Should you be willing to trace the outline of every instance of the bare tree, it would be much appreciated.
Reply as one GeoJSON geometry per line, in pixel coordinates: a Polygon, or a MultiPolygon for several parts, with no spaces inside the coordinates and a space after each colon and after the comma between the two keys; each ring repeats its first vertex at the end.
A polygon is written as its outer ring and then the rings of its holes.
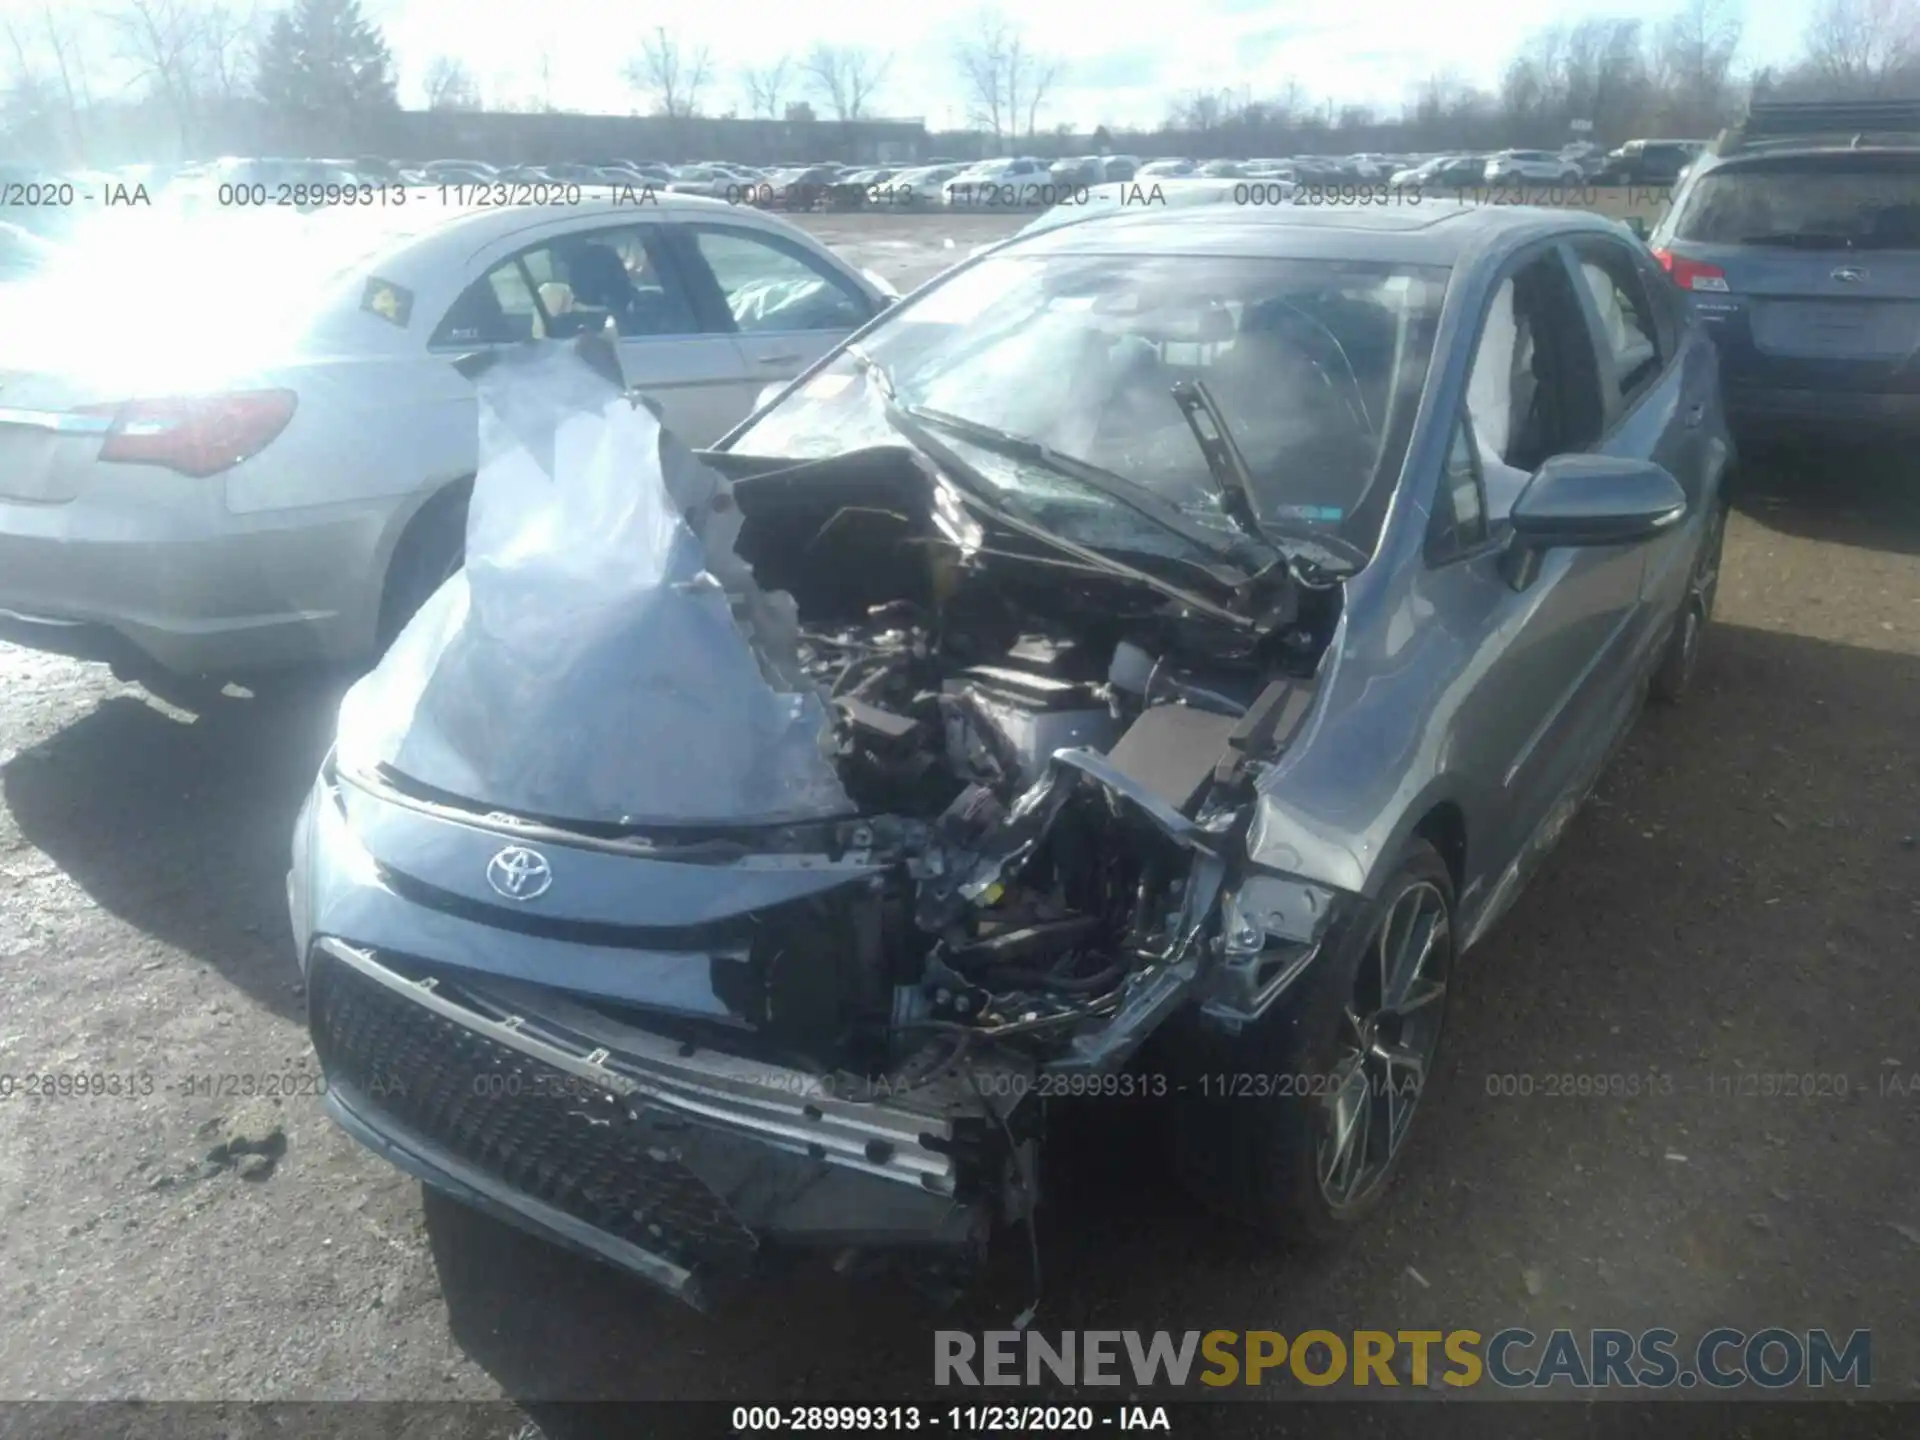
{"type": "Polygon", "coordinates": [[[479,85],[466,64],[457,58],[441,55],[430,61],[422,81],[428,110],[450,110],[471,111],[483,108],[479,85]]]}
{"type": "Polygon", "coordinates": [[[235,100],[247,91],[258,22],[253,12],[210,0],[120,0],[97,14],[115,58],[127,65],[134,85],[171,117],[183,144],[191,145],[208,109],[235,100]]]}
{"type": "Polygon", "coordinates": [[[839,121],[866,119],[868,102],[883,83],[891,64],[891,56],[877,57],[870,51],[856,47],[841,47],[819,44],[809,52],[802,67],[811,86],[827,103],[839,121]]]}
{"type": "Polygon", "coordinates": [[[1177,98],[1170,107],[1166,128],[1204,134],[1221,127],[1233,112],[1234,100],[1231,90],[1193,90],[1177,98]]]}
{"type": "Polygon", "coordinates": [[[1314,108],[1313,99],[1302,81],[1296,76],[1288,76],[1272,96],[1270,107],[1275,116],[1285,125],[1299,125],[1314,108]]]}
{"type": "Polygon", "coordinates": [[[539,113],[555,113],[559,107],[554,102],[553,67],[551,51],[545,46],[538,53],[535,65],[535,100],[532,108],[539,113]]]}
{"type": "Polygon", "coordinates": [[[231,103],[249,94],[252,88],[253,70],[261,29],[261,16],[250,4],[239,9],[216,1],[202,11],[201,38],[203,85],[223,103],[231,103]]]}
{"type": "Polygon", "coordinates": [[[742,73],[742,81],[747,93],[752,116],[757,119],[779,119],[792,78],[792,61],[784,54],[769,66],[760,69],[746,68],[742,73]]]}
{"type": "Polygon", "coordinates": [[[199,14],[186,0],[119,0],[115,7],[101,11],[100,18],[110,37],[114,56],[128,65],[138,85],[171,116],[183,145],[191,144],[200,106],[197,68],[201,62],[199,14]]]}
{"type": "Polygon", "coordinates": [[[1024,83],[1025,97],[1025,133],[1029,141],[1036,135],[1039,112],[1064,71],[1064,62],[1057,57],[1043,56],[1030,56],[1024,83]]]}
{"type": "Polygon", "coordinates": [[[1039,113],[1063,69],[1059,60],[1031,52],[1020,29],[998,10],[986,9],[976,14],[971,35],[958,46],[956,57],[967,92],[970,123],[986,130],[1001,144],[1020,136],[1022,120],[1029,139],[1035,132],[1039,113]]]}
{"type": "Polygon", "coordinates": [[[53,146],[84,154],[93,99],[88,82],[89,63],[83,13],[56,9],[51,3],[43,3],[38,10],[0,23],[0,35],[6,43],[4,90],[0,92],[0,116],[11,130],[23,136],[38,134],[53,146]]]}
{"type": "Polygon", "coordinates": [[[1743,15],[1737,0],[1685,0],[1680,10],[1659,29],[1654,70],[1665,101],[1669,129],[1684,134],[1707,133],[1723,122],[1731,105],[1733,65],[1743,33],[1743,15]]]}
{"type": "Polygon", "coordinates": [[[1830,87],[1850,93],[1877,93],[1893,79],[1920,65],[1920,0],[1822,0],[1809,21],[1803,40],[1807,54],[1806,69],[1830,87]]]}
{"type": "Polygon", "coordinates": [[[642,41],[640,56],[626,65],[625,76],[629,85],[650,99],[656,114],[674,118],[689,118],[699,113],[700,94],[711,76],[712,66],[710,51],[703,45],[692,51],[684,51],[678,38],[662,26],[655,28],[653,35],[642,41]]]}

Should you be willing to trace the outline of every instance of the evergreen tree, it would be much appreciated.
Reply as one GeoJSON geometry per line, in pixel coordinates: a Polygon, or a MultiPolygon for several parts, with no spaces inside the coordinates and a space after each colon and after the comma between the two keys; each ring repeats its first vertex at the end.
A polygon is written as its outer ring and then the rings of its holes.
{"type": "Polygon", "coordinates": [[[398,109],[396,79],[391,53],[378,27],[363,17],[358,0],[300,0],[275,16],[260,52],[256,85],[260,100],[295,128],[310,131],[315,128],[341,135],[362,130],[369,116],[398,109]]]}

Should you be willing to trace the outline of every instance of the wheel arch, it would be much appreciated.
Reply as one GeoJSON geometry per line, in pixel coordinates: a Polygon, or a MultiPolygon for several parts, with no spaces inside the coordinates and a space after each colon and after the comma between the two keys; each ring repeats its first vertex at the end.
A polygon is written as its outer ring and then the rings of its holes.
{"type": "Polygon", "coordinates": [[[1466,815],[1460,804],[1451,799],[1441,799],[1432,804],[1411,827],[1410,835],[1430,843],[1445,862],[1454,886],[1456,902],[1466,887],[1469,837],[1466,815]]]}
{"type": "Polygon", "coordinates": [[[372,607],[372,629],[369,637],[370,647],[376,649],[387,630],[395,561],[403,552],[404,547],[449,506],[464,503],[471,497],[475,476],[468,474],[418,490],[402,505],[396,508],[382,537],[375,570],[378,577],[378,592],[372,607]]]}

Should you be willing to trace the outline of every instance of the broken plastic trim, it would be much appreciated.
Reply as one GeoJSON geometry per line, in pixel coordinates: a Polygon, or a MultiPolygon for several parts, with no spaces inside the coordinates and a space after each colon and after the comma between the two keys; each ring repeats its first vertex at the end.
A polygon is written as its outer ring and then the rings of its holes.
{"type": "MultiPolygon", "coordinates": [[[[1180,914],[1165,952],[1119,983],[1101,1002],[1116,1005],[1104,1025],[1071,1037],[1066,1052],[1043,1066],[1053,1072],[1105,1072],[1122,1066],[1156,1028],[1192,995],[1207,969],[1206,939],[1227,875],[1227,863],[1217,844],[1222,836],[1183,815],[1094,750],[1078,747],[1054,752],[1042,777],[1022,793],[987,842],[954,866],[944,859],[922,882],[916,919],[921,928],[937,933],[960,918],[973,905],[991,899],[999,887],[1031,858],[1070,799],[1088,782],[1126,802],[1195,857],[1186,879],[1180,914]]],[[[1080,1018],[1098,1013],[1091,1005],[1080,1018]]]]}
{"type": "Polygon", "coordinates": [[[1333,928],[1356,897],[1291,876],[1259,872],[1244,876],[1222,902],[1222,940],[1220,961],[1207,974],[1200,1011],[1209,1023],[1232,1034],[1267,1014],[1318,959],[1333,928]]]}
{"type": "Polygon", "coordinates": [[[1113,765],[1102,753],[1079,746],[1053,752],[1045,772],[1014,801],[1005,818],[983,846],[959,857],[959,864],[944,856],[922,883],[916,917],[921,928],[935,934],[944,929],[1030,859],[1084,779],[1133,804],[1176,842],[1210,855],[1213,836],[1113,765]]]}

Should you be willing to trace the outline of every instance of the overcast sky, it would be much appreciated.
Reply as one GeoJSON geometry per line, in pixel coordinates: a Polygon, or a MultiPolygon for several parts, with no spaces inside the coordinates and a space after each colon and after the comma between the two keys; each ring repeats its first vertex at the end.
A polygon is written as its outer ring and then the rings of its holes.
{"type": "MultiPolygon", "coordinates": [[[[1172,98],[1196,89],[1247,88],[1254,98],[1277,94],[1292,77],[1315,99],[1396,109],[1425,77],[1451,71],[1475,83],[1492,84],[1530,30],[1599,14],[1637,17],[1656,25],[1677,7],[1657,0],[1446,0],[1186,0],[1164,6],[1097,0],[1027,0],[1004,7],[1018,17],[1032,46],[1063,59],[1066,72],[1041,115],[1041,125],[1158,124],[1172,98]]],[[[744,68],[767,66],[784,52],[797,56],[818,41],[867,46],[894,57],[885,84],[870,108],[875,114],[923,118],[936,129],[964,124],[967,100],[952,56],[979,0],[666,0],[496,0],[479,5],[442,0],[363,0],[363,7],[384,29],[399,64],[402,104],[421,104],[423,77],[436,55],[463,59],[488,98],[533,98],[539,91],[539,56],[547,55],[553,103],[565,109],[622,114],[648,106],[620,74],[651,25],[665,25],[688,46],[707,45],[716,71],[701,101],[706,111],[749,110],[739,78],[744,68]]],[[[1770,64],[1793,56],[1813,0],[1748,0],[1742,64],[1770,64]]],[[[18,20],[38,13],[44,0],[0,0],[0,15],[18,20]]]]}
{"type": "MultiPolygon", "coordinates": [[[[1594,5],[1561,0],[1185,0],[1174,6],[1091,0],[1033,0],[1006,8],[1019,18],[1033,44],[1066,60],[1065,77],[1042,116],[1042,128],[1065,121],[1084,129],[1101,122],[1158,124],[1170,97],[1197,88],[1250,87],[1256,99],[1296,77],[1313,96],[1396,108],[1424,77],[1451,69],[1473,82],[1492,83],[1529,29],[1594,14],[1594,5]]],[[[645,104],[620,78],[621,58],[638,53],[645,27],[660,23],[712,51],[718,76],[702,108],[722,111],[736,102],[747,112],[738,73],[821,41],[868,45],[895,56],[874,113],[924,118],[937,129],[963,122],[966,101],[952,58],[956,35],[965,31],[978,0],[806,0],[651,0],[642,7],[610,0],[494,0],[490,6],[452,5],[446,0],[362,0],[384,26],[400,64],[403,103],[419,103],[421,76],[435,54],[463,58],[487,94],[535,91],[538,53],[549,54],[555,103],[565,108],[623,113],[645,104]]],[[[1750,0],[1742,58],[1747,64],[1777,61],[1794,53],[1812,0],[1750,0]]],[[[1658,21],[1674,11],[1671,4],[1624,0],[1603,12],[1658,21]]]]}

